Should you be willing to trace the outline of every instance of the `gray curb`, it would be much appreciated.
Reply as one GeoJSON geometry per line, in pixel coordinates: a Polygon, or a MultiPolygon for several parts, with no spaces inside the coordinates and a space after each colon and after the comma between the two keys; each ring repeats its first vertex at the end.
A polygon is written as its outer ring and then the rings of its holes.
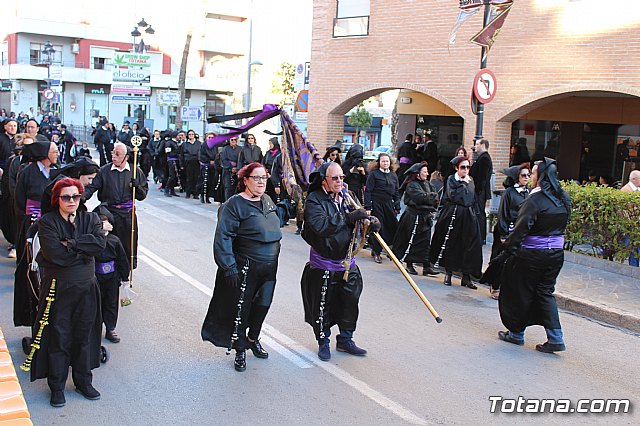
{"type": "Polygon", "coordinates": [[[617,327],[624,328],[634,333],[640,333],[640,316],[635,315],[627,312],[591,301],[573,296],[568,296],[561,293],[556,293],[555,295],[559,309],[567,311],[598,321],[617,327]]]}

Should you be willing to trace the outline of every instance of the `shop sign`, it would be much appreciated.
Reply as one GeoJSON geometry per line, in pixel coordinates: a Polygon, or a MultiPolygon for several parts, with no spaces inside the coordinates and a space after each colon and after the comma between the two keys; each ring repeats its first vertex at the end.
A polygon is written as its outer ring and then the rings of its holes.
{"type": "Polygon", "coordinates": [[[158,105],[171,106],[179,106],[181,102],[180,101],[180,93],[177,91],[164,90],[166,91],[159,91],[157,94],[157,99],[158,105]]]}
{"type": "Polygon", "coordinates": [[[151,55],[147,54],[141,54],[137,53],[127,52],[113,51],[113,64],[118,67],[130,67],[151,68],[151,55]]]}
{"type": "Polygon", "coordinates": [[[108,85],[92,84],[88,84],[88,83],[84,85],[85,93],[90,94],[109,94],[110,92],[110,86],[108,85]]]}

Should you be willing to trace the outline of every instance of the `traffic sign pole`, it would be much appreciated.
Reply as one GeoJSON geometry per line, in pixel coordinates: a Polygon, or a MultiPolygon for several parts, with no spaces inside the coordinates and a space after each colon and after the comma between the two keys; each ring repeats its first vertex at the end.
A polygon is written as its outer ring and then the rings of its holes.
{"type": "MultiPolygon", "coordinates": [[[[484,103],[478,102],[477,108],[476,123],[476,133],[474,137],[474,147],[478,140],[484,139],[482,135],[483,131],[484,103]]],[[[490,8],[490,0],[483,0],[484,10],[483,28],[487,26],[489,22],[490,8]]],[[[487,66],[487,48],[483,46],[481,50],[481,62],[480,69],[485,69],[487,66]]]]}

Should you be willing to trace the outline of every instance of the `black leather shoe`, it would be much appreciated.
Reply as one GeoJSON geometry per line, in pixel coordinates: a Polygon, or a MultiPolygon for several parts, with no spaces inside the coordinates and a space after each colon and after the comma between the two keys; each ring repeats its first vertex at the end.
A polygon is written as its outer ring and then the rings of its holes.
{"type": "Polygon", "coordinates": [[[241,372],[245,371],[246,369],[246,353],[245,349],[240,351],[236,351],[236,353],[234,363],[234,367],[236,371],[241,372]]]}
{"type": "Polygon", "coordinates": [[[336,345],[336,349],[340,352],[345,352],[357,356],[363,356],[367,354],[366,350],[357,346],[353,340],[350,339],[345,341],[338,341],[336,345]]]}
{"type": "Polygon", "coordinates": [[[545,344],[537,344],[536,346],[536,350],[541,352],[548,353],[552,353],[564,351],[566,350],[566,348],[564,344],[554,344],[547,342],[543,343],[545,344]]]}
{"type": "Polygon", "coordinates": [[[431,275],[437,275],[440,273],[432,267],[430,266],[424,266],[423,269],[422,275],[424,276],[431,275]]]}
{"type": "Polygon", "coordinates": [[[451,280],[452,276],[452,274],[450,273],[446,273],[444,280],[444,285],[447,286],[451,286],[452,284],[451,280]]]}
{"type": "Polygon", "coordinates": [[[111,342],[114,343],[119,343],[121,340],[115,330],[107,330],[105,334],[105,338],[111,342]]]}
{"type": "Polygon", "coordinates": [[[260,341],[258,339],[254,341],[253,342],[247,339],[247,343],[248,347],[252,352],[255,357],[263,359],[267,359],[269,355],[264,349],[261,345],[260,341]]]}
{"type": "Polygon", "coordinates": [[[500,340],[521,346],[525,345],[524,344],[524,340],[520,340],[513,338],[513,336],[508,332],[510,331],[499,331],[498,334],[500,340]]]}
{"type": "Polygon", "coordinates": [[[382,260],[380,254],[374,254],[374,262],[380,264],[382,263],[382,260]]]}
{"type": "Polygon", "coordinates": [[[463,275],[461,282],[461,286],[465,286],[471,289],[477,289],[477,286],[473,284],[472,280],[471,280],[470,276],[465,274],[466,275],[463,275]]]}
{"type": "Polygon", "coordinates": [[[418,275],[418,274],[414,267],[412,263],[407,263],[406,269],[409,274],[414,275],[418,275]]]}
{"type": "Polygon", "coordinates": [[[301,229],[297,228],[299,229],[296,229],[295,234],[296,235],[300,235],[301,233],[301,229]]]}
{"type": "Polygon", "coordinates": [[[205,198],[205,203],[210,204],[211,204],[211,202],[209,198],[207,198],[209,197],[205,198]]]}
{"type": "Polygon", "coordinates": [[[90,383],[89,385],[78,387],[76,387],[76,392],[82,395],[83,396],[87,399],[92,400],[96,400],[100,399],[100,394],[90,383]]]}
{"type": "Polygon", "coordinates": [[[65,406],[66,402],[64,391],[59,390],[61,391],[51,391],[50,405],[53,407],[61,407],[65,406]]]}

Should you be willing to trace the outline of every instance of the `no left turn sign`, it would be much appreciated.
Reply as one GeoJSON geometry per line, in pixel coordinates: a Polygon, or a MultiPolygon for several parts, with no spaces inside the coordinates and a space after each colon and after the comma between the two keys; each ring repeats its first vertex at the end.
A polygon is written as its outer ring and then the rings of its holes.
{"type": "Polygon", "coordinates": [[[482,69],[475,75],[473,86],[473,91],[477,100],[482,103],[488,103],[492,101],[495,96],[497,87],[497,83],[495,75],[490,69],[482,69]]]}

